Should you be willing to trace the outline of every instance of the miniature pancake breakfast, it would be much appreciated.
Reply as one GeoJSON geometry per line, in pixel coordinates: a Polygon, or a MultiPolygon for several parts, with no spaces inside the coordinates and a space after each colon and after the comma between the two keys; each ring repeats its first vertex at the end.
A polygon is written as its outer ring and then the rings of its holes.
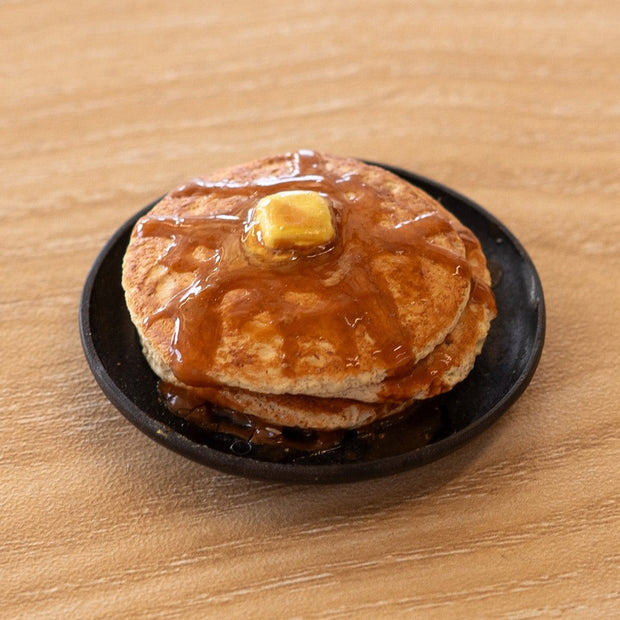
{"type": "Polygon", "coordinates": [[[328,431],[358,428],[405,411],[413,402],[446,392],[468,375],[483,345],[496,309],[484,254],[475,235],[429,195],[387,170],[355,160],[304,150],[259,160],[200,177],[170,192],[136,223],[123,262],[122,282],[127,305],[149,364],[160,380],[160,392],[172,411],[199,423],[211,407],[239,414],[257,437],[268,427],[271,438],[282,427],[328,431]]]}

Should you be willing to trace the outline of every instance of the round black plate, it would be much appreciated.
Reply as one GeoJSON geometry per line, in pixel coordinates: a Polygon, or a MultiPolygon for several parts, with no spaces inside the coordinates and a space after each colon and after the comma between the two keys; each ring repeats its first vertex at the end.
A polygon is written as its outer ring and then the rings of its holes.
{"type": "Polygon", "coordinates": [[[103,392],[125,417],[154,440],[191,459],[226,472],[263,479],[321,483],[353,481],[387,475],[425,464],[451,452],[484,430],[513,404],[530,382],[541,355],[545,330],[545,311],[542,287],[534,266],[520,243],[498,220],[467,198],[435,182],[404,170],[378,164],[418,186],[437,199],[478,236],[488,259],[498,307],[498,316],[493,322],[483,350],[468,378],[446,394],[424,402],[414,414],[395,424],[384,424],[377,432],[347,433],[337,447],[327,450],[297,452],[278,447],[239,446],[239,439],[224,433],[208,431],[170,413],[159,400],[156,378],[143,357],[137,335],[128,314],[121,285],[122,261],[131,230],[137,219],[157,202],[150,204],[124,224],[107,243],[94,263],[84,286],[79,318],[82,343],[90,367],[103,392]]]}

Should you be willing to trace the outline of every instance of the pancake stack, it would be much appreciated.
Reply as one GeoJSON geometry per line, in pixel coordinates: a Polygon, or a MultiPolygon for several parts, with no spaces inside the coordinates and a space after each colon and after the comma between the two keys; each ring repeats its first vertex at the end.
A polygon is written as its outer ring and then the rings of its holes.
{"type": "Polygon", "coordinates": [[[204,402],[251,415],[265,424],[321,430],[356,428],[402,411],[412,403],[445,392],[467,376],[481,350],[496,310],[484,254],[476,237],[432,197],[392,173],[356,160],[302,150],[240,165],[198,178],[172,191],[136,223],[123,263],[123,283],[127,305],[151,369],[185,402],[204,402]]]}

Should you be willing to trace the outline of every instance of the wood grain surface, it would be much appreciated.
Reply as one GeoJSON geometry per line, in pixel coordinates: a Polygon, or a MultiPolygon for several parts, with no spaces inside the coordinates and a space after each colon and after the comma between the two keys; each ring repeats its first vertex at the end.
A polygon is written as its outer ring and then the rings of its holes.
{"type": "Polygon", "coordinates": [[[135,618],[620,617],[619,415],[620,195],[620,3],[607,0],[441,0],[204,2],[4,0],[0,2],[0,221],[2,226],[0,288],[0,617],[5,618],[135,618]],[[547,341],[539,368],[527,392],[501,420],[476,440],[432,465],[380,480],[323,487],[246,480],[210,470],[160,447],[129,424],[104,397],[89,371],[80,346],[77,319],[80,294],[90,266],[106,240],[134,212],[175,185],[212,168],[301,147],[370,159],[404,167],[449,185],[485,206],[514,232],[534,259],[544,285],[548,315],[547,341]]]}

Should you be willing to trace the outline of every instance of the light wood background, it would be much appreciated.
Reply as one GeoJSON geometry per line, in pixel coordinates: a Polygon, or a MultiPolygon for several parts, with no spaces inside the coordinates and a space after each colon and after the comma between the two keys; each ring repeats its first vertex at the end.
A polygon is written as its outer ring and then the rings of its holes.
{"type": "Polygon", "coordinates": [[[0,1],[0,219],[2,230],[0,245],[0,617],[5,618],[182,618],[571,617],[620,616],[619,416],[620,194],[620,3],[608,0],[278,1],[77,1],[5,0],[0,1]],[[167,451],[138,432],[106,401],[88,370],[79,342],[77,315],[81,289],[90,266],[107,238],[134,212],[170,188],[205,170],[299,147],[312,148],[400,165],[449,185],[491,210],[520,238],[540,270],[548,308],[547,342],[538,372],[523,398],[490,430],[454,454],[429,466],[385,479],[326,487],[301,486],[245,480],[213,471],[167,451]]]}

